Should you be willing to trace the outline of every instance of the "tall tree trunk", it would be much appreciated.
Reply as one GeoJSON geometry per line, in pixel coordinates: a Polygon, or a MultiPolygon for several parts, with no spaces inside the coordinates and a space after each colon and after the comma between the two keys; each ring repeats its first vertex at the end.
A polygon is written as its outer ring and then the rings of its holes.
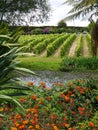
{"type": "Polygon", "coordinates": [[[7,9],[6,4],[7,0],[5,0],[4,3],[4,5],[2,10],[1,19],[0,17],[1,24],[3,22],[3,18],[5,13],[6,7],[7,9]]]}
{"type": "Polygon", "coordinates": [[[97,55],[98,41],[98,18],[91,32],[92,46],[93,56],[96,56],[97,55]]]}

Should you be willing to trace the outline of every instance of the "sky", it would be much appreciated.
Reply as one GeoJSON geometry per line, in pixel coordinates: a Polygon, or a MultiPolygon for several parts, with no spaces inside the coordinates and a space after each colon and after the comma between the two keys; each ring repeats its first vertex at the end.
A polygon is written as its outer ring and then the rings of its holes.
{"type": "MultiPolygon", "coordinates": [[[[51,7],[51,16],[50,16],[48,21],[43,23],[34,23],[35,26],[56,26],[60,20],[61,20],[67,16],[68,14],[67,15],[68,12],[72,7],[65,4],[66,5],[63,5],[61,4],[67,0],[49,0],[49,3],[51,7]]],[[[66,22],[67,26],[86,26],[90,23],[86,20],[87,19],[81,20],[77,19],[79,20],[74,20],[68,21],[66,22]]]]}

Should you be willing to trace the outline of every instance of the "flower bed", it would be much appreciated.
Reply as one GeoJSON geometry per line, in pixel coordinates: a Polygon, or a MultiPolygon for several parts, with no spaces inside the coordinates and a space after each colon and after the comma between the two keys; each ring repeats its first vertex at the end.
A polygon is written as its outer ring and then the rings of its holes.
{"type": "Polygon", "coordinates": [[[5,116],[4,118],[0,118],[0,130],[97,130],[98,126],[98,92],[97,88],[95,84],[92,80],[82,79],[75,79],[77,80],[70,81],[64,84],[54,83],[51,88],[47,88],[45,84],[46,83],[41,82],[40,81],[39,86],[35,86],[34,87],[33,82],[28,82],[27,84],[31,89],[30,94],[27,96],[16,99],[20,102],[25,109],[25,113],[20,111],[17,107],[13,106],[13,108],[11,103],[9,103],[3,102],[0,107],[0,112],[5,116]]]}

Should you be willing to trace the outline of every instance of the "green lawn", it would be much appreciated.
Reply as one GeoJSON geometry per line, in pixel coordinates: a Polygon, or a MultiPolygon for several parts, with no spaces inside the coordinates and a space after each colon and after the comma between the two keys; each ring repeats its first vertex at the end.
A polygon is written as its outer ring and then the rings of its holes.
{"type": "Polygon", "coordinates": [[[33,70],[55,70],[53,71],[59,70],[59,65],[62,59],[60,58],[48,57],[50,58],[44,57],[21,57],[17,58],[17,61],[21,61],[21,64],[20,62],[19,66],[27,68],[33,70]]]}

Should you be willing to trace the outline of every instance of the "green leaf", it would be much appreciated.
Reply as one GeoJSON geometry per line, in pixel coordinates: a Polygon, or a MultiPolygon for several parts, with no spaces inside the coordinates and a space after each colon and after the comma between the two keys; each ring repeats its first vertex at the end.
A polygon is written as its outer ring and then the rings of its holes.
{"type": "Polygon", "coordinates": [[[6,35],[0,35],[0,38],[3,38],[12,39],[12,38],[6,35]]]}
{"type": "Polygon", "coordinates": [[[14,99],[9,96],[4,95],[0,95],[0,100],[6,100],[12,102],[14,104],[15,104],[22,109],[23,112],[25,112],[24,108],[22,106],[18,101],[14,99]]]}
{"type": "Polygon", "coordinates": [[[14,69],[18,71],[24,72],[30,74],[37,76],[39,76],[39,75],[30,70],[25,68],[21,68],[15,67],[14,69]]]}
{"type": "Polygon", "coordinates": [[[2,114],[0,114],[0,117],[6,117],[2,114]]]}

